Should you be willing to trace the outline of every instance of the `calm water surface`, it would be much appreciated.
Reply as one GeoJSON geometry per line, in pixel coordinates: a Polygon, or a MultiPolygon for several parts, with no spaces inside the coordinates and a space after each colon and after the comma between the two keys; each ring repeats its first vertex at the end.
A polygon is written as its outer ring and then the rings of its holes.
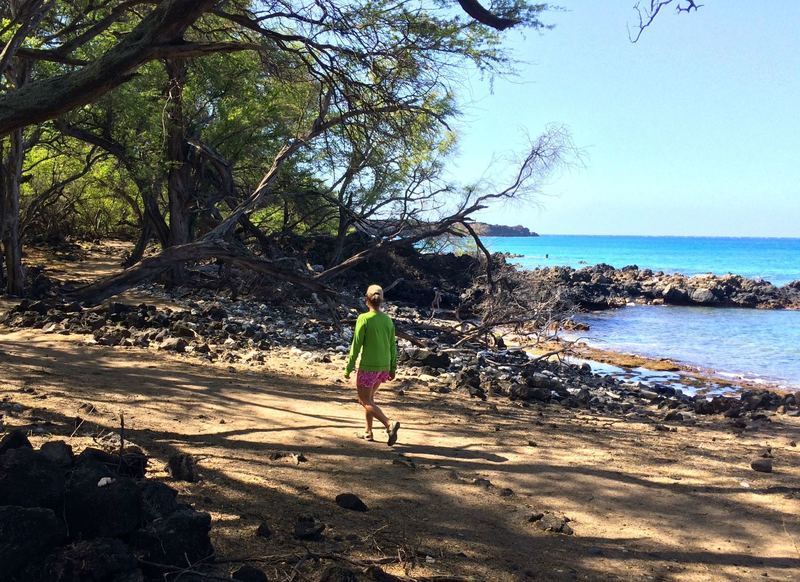
{"type": "Polygon", "coordinates": [[[653,357],[664,357],[715,371],[724,375],[775,382],[790,387],[800,388],[800,311],[782,311],[671,306],[630,306],[620,310],[583,314],[577,319],[590,325],[590,343],[607,349],[632,353],[653,357]]]}

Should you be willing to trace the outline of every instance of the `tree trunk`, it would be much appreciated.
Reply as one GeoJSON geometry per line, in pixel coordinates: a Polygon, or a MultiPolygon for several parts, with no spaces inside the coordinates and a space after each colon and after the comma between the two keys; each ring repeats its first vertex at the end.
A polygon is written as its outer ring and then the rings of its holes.
{"type": "Polygon", "coordinates": [[[3,215],[4,223],[2,239],[6,272],[6,293],[13,296],[22,296],[24,292],[24,272],[22,264],[22,248],[20,234],[20,185],[24,152],[22,130],[18,129],[13,131],[10,137],[10,145],[5,164],[3,186],[3,215]]]}
{"type": "Polygon", "coordinates": [[[151,281],[165,271],[177,264],[214,258],[235,263],[250,271],[260,273],[281,281],[287,281],[313,292],[324,294],[334,294],[331,289],[314,278],[287,271],[275,262],[250,255],[241,247],[223,240],[205,238],[188,244],[169,248],[156,256],[145,258],[135,265],[119,273],[80,289],[73,294],[76,299],[97,303],[146,281],[151,281]]]}
{"type": "Polygon", "coordinates": [[[123,263],[123,267],[127,268],[141,261],[144,255],[146,249],[153,236],[153,227],[149,218],[145,215],[142,219],[141,230],[140,235],[135,246],[130,255],[123,263]]]}
{"type": "Polygon", "coordinates": [[[351,223],[345,214],[345,213],[340,206],[336,241],[332,258],[331,257],[330,265],[338,264],[341,260],[344,250],[345,241],[348,229],[351,223]]]}
{"type": "MultiPolygon", "coordinates": [[[[22,127],[12,131],[9,138],[9,145],[8,154],[4,162],[5,166],[3,180],[3,219],[2,238],[6,273],[5,288],[7,294],[14,296],[23,296],[25,288],[25,279],[22,261],[22,247],[20,221],[20,187],[22,175],[22,168],[25,151],[24,137],[22,127]]],[[[18,90],[26,85],[30,78],[30,66],[28,62],[18,59],[6,70],[6,76],[18,90]]]]}
{"type": "Polygon", "coordinates": [[[4,209],[5,203],[5,193],[6,189],[5,182],[6,181],[4,159],[5,161],[5,151],[6,139],[0,139],[0,292],[5,289],[6,285],[5,274],[5,267],[3,258],[5,255],[3,242],[5,230],[5,213],[4,209]]]}
{"type": "MultiPolygon", "coordinates": [[[[178,246],[191,242],[191,202],[190,189],[191,167],[187,162],[186,139],[186,125],[182,99],[187,67],[185,60],[167,60],[166,67],[169,78],[166,112],[167,150],[166,154],[169,167],[168,180],[169,220],[169,247],[178,246]]],[[[171,284],[176,285],[182,284],[187,279],[184,264],[176,264],[171,269],[171,284]]]]}

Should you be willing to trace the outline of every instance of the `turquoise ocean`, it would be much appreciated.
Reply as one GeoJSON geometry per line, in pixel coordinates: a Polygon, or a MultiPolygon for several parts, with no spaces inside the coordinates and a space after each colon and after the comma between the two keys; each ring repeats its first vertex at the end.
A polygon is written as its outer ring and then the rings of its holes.
{"type": "MultiPolygon", "coordinates": [[[[774,383],[789,388],[800,389],[800,311],[774,311],[739,309],[667,306],[634,306],[606,312],[580,315],[580,319],[589,324],[588,342],[601,348],[654,357],[666,357],[689,365],[711,370],[723,376],[774,383]]],[[[687,274],[712,273],[720,275],[730,273],[767,280],[778,286],[800,279],[800,239],[776,238],[668,237],[544,235],[539,237],[486,237],[484,241],[490,251],[521,255],[508,260],[524,268],[564,265],[578,268],[603,262],[617,268],[632,265],[653,270],[687,274]]]]}

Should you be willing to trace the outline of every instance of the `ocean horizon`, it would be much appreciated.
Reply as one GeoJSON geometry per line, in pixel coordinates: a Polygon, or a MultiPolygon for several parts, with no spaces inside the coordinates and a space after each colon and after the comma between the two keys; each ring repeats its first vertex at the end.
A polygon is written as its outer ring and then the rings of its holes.
{"type": "MultiPolygon", "coordinates": [[[[636,306],[581,315],[577,318],[591,326],[585,335],[589,344],[600,348],[652,357],[665,357],[687,365],[712,370],[729,379],[760,380],[789,389],[800,389],[800,311],[669,306],[657,307],[636,306]]],[[[489,251],[510,253],[509,262],[527,269],[557,266],[583,267],[603,263],[619,268],[631,265],[644,269],[689,275],[708,273],[723,275],[730,273],[769,281],[778,286],[800,279],[800,238],[776,237],[707,237],[608,235],[541,235],[537,237],[485,237],[484,241],[489,251]]]]}

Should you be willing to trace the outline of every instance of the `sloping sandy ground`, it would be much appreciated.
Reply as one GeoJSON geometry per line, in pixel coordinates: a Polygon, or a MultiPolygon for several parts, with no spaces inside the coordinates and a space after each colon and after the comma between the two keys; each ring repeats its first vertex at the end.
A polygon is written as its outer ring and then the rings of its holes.
{"type": "MultiPolygon", "coordinates": [[[[214,541],[220,560],[304,553],[303,546],[291,537],[297,515],[312,514],[327,524],[326,541],[306,543],[314,553],[335,552],[359,559],[399,558],[402,562],[383,566],[389,571],[412,576],[457,575],[492,581],[543,580],[800,580],[800,455],[793,443],[800,439],[799,420],[781,417],[738,435],[726,421],[715,418],[669,432],[655,431],[652,424],[548,406],[523,408],[503,398],[485,403],[456,394],[438,395],[404,373],[378,393],[387,412],[401,420],[400,444],[390,450],[384,442],[368,443],[355,439],[362,422],[353,387],[340,381],[341,362],[312,364],[288,352],[274,352],[265,365],[254,368],[201,363],[157,352],[85,345],[85,337],[0,331],[0,400],[6,401],[4,425],[32,429],[35,443],[62,437],[78,450],[119,429],[119,415],[124,412],[127,438],[153,455],[150,471],[178,488],[197,508],[212,512],[214,541]],[[171,482],[162,465],[177,450],[199,456],[203,481],[195,484],[171,482]],[[574,537],[542,532],[527,520],[535,510],[552,511],[571,517],[574,537]],[[338,508],[333,499],[341,492],[356,492],[371,509],[365,514],[338,508]],[[749,461],[771,446],[777,472],[765,475],[750,470],[749,461]],[[308,462],[268,458],[275,451],[302,453],[308,462]],[[254,530],[265,520],[274,534],[269,540],[257,537],[254,530]],[[490,488],[471,483],[476,478],[489,479],[490,488]],[[89,415],[83,403],[91,403],[97,409],[89,415]]],[[[298,562],[260,563],[269,575],[282,580],[298,562]]],[[[320,566],[308,560],[297,566],[298,579],[316,580],[320,566]]]]}

